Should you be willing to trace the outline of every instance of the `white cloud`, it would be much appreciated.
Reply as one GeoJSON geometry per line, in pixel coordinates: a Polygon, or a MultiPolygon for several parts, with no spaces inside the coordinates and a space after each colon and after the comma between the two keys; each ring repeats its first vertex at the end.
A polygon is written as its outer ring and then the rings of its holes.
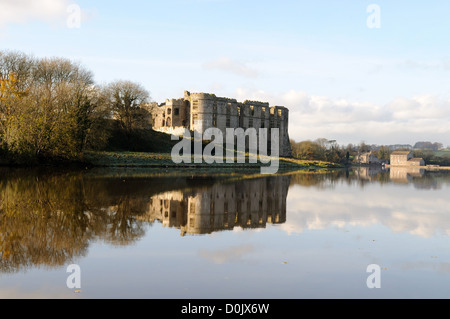
{"type": "Polygon", "coordinates": [[[4,26],[13,23],[24,23],[37,20],[52,23],[61,23],[66,21],[70,14],[68,11],[69,7],[74,2],[69,0],[0,0],[0,26],[4,26]]]}
{"type": "Polygon", "coordinates": [[[450,118],[450,101],[439,101],[436,97],[429,95],[425,95],[409,99],[403,98],[399,98],[390,103],[388,107],[392,112],[393,118],[399,120],[422,119],[429,119],[450,118]]]}
{"type": "Polygon", "coordinates": [[[311,97],[305,92],[301,91],[300,91],[291,90],[286,93],[282,95],[282,100],[285,101],[286,105],[298,105],[298,109],[299,108],[303,111],[311,111],[312,109],[311,97]]]}
{"type": "Polygon", "coordinates": [[[348,99],[334,99],[327,97],[307,94],[307,92],[292,90],[274,95],[261,90],[239,88],[234,95],[241,99],[250,99],[266,101],[273,105],[282,105],[288,107],[290,111],[289,131],[290,137],[297,141],[308,140],[314,140],[318,138],[336,139],[341,144],[352,143],[356,144],[362,141],[372,144],[399,144],[407,143],[412,144],[420,140],[429,140],[442,143],[446,146],[450,144],[450,100],[441,99],[433,95],[425,95],[409,98],[397,98],[383,105],[377,103],[362,101],[352,101],[348,99]]]}
{"type": "Polygon", "coordinates": [[[217,94],[221,96],[232,96],[239,101],[252,100],[269,102],[271,106],[278,105],[287,107],[289,111],[289,128],[290,138],[299,141],[326,138],[336,140],[340,144],[357,144],[363,141],[370,144],[413,144],[418,141],[426,140],[443,143],[445,147],[450,144],[450,99],[444,99],[434,95],[426,94],[408,98],[402,97],[396,98],[384,104],[366,101],[353,101],[349,99],[335,99],[328,97],[310,94],[302,90],[291,90],[279,92],[271,92],[256,88],[251,84],[239,87],[233,91],[221,90],[217,94]]]}
{"type": "Polygon", "coordinates": [[[233,60],[228,57],[221,57],[213,61],[205,62],[204,67],[207,69],[216,69],[228,72],[245,77],[254,78],[258,77],[258,72],[254,69],[246,65],[245,63],[233,60]]]}

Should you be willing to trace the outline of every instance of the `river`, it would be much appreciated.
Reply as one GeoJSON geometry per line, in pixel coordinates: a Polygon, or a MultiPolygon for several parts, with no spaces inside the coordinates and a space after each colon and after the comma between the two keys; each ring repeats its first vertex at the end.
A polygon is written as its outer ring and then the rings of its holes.
{"type": "Polygon", "coordinates": [[[181,172],[144,169],[91,169],[83,171],[68,171],[36,169],[4,169],[0,173],[0,298],[183,298],[260,298],[293,299],[316,298],[450,298],[450,172],[399,169],[383,170],[364,168],[326,172],[297,172],[266,176],[235,172],[203,173],[197,170],[181,172]]]}

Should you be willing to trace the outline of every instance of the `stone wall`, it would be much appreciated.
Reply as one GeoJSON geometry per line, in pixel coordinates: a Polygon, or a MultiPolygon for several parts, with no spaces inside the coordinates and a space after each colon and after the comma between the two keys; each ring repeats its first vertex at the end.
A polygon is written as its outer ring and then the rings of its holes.
{"type": "Polygon", "coordinates": [[[393,152],[390,157],[390,165],[395,166],[403,166],[408,165],[408,161],[413,158],[412,152],[393,152]]]}
{"type": "Polygon", "coordinates": [[[390,159],[390,165],[393,166],[425,166],[425,161],[421,158],[414,158],[412,152],[404,151],[396,151],[391,154],[390,159]]]}
{"type": "Polygon", "coordinates": [[[289,110],[281,106],[276,106],[270,107],[269,103],[257,101],[250,101],[238,102],[234,99],[217,97],[213,94],[203,93],[192,93],[185,91],[184,97],[180,99],[168,99],[165,103],[160,105],[152,112],[152,126],[154,130],[169,133],[180,132],[180,129],[187,129],[203,134],[206,129],[213,127],[219,128],[225,136],[225,132],[227,128],[254,128],[258,130],[260,128],[279,128],[280,138],[279,143],[281,156],[292,156],[288,130],[289,118],[289,110]]]}

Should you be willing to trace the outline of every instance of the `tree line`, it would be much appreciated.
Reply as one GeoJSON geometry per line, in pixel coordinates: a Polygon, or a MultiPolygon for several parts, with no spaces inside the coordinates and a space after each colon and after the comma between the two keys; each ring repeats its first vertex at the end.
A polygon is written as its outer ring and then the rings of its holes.
{"type": "MultiPolygon", "coordinates": [[[[389,162],[391,153],[395,150],[389,145],[369,145],[363,142],[357,145],[352,144],[344,145],[338,145],[335,140],[329,140],[324,138],[320,138],[313,141],[310,140],[298,142],[290,140],[293,157],[305,160],[318,160],[344,164],[348,164],[357,163],[357,159],[358,155],[368,152],[372,152],[376,157],[382,161],[389,162]]],[[[408,150],[413,152],[413,156],[423,158],[427,164],[446,166],[450,166],[450,155],[437,155],[436,150],[442,148],[442,144],[438,143],[424,142],[419,142],[414,145],[419,147],[412,149],[406,148],[398,150],[408,150]]]]}
{"type": "Polygon", "coordinates": [[[413,148],[415,149],[422,150],[437,151],[443,148],[443,144],[442,143],[434,142],[434,143],[428,141],[424,141],[424,142],[416,142],[413,148]]]}
{"type": "Polygon", "coordinates": [[[119,80],[103,85],[95,84],[93,73],[78,63],[62,58],[37,58],[20,52],[0,51],[0,158],[15,163],[27,163],[43,160],[79,160],[86,150],[103,149],[111,142],[111,136],[119,132],[126,144],[135,130],[145,128],[149,113],[142,107],[150,98],[149,92],[139,84],[129,81],[119,80]]]}
{"type": "Polygon", "coordinates": [[[383,161],[389,161],[391,152],[392,152],[389,146],[385,145],[375,147],[364,142],[357,144],[338,145],[336,140],[329,140],[324,138],[320,138],[310,142],[310,140],[298,142],[291,140],[291,145],[293,156],[296,158],[306,160],[318,160],[344,164],[350,164],[355,162],[358,155],[372,151],[377,158],[383,161]]]}
{"type": "MultiPolygon", "coordinates": [[[[345,164],[351,164],[358,155],[367,152],[372,151],[371,147],[363,142],[358,145],[349,144],[344,146],[337,144],[336,140],[329,140],[324,138],[320,138],[313,141],[310,140],[298,142],[291,140],[291,147],[293,156],[298,159],[309,160],[317,160],[345,164]]],[[[388,148],[383,146],[375,154],[381,159],[388,159],[390,154],[388,148]]]]}

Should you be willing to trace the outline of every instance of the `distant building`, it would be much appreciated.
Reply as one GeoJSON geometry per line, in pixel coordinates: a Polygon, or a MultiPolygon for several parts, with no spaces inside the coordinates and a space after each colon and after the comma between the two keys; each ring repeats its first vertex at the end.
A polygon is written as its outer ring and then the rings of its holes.
{"type": "Polygon", "coordinates": [[[378,159],[376,155],[372,152],[367,152],[359,155],[358,154],[357,161],[358,163],[363,164],[380,164],[383,162],[379,159],[378,159]]]}
{"type": "Polygon", "coordinates": [[[410,166],[425,166],[425,161],[421,158],[414,158],[408,161],[408,162],[410,166]]]}
{"type": "Polygon", "coordinates": [[[395,166],[406,166],[408,165],[408,161],[412,159],[413,157],[413,155],[411,151],[395,151],[391,153],[390,160],[390,165],[395,166]]]}
{"type": "Polygon", "coordinates": [[[425,166],[425,161],[421,158],[415,158],[413,157],[413,153],[410,151],[395,151],[391,153],[390,160],[390,165],[393,166],[425,166]]]}

